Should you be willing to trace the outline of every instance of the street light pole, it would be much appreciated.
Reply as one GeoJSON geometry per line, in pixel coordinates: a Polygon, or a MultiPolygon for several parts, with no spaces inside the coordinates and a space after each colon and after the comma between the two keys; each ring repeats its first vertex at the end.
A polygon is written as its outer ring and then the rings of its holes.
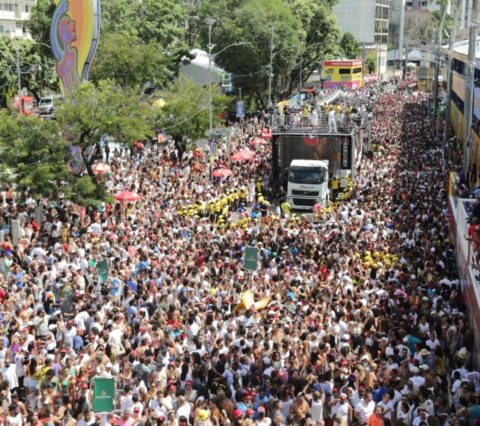
{"type": "Polygon", "coordinates": [[[271,107],[272,105],[272,87],[273,67],[273,60],[274,40],[274,33],[275,29],[272,25],[271,32],[270,55],[269,76],[268,100],[268,106],[271,107]]]}
{"type": "Polygon", "coordinates": [[[213,121],[212,114],[213,116],[212,107],[212,77],[211,73],[212,63],[212,51],[214,46],[211,42],[211,38],[212,28],[215,20],[209,17],[206,21],[208,26],[208,77],[209,99],[209,130],[210,134],[209,137],[212,141],[213,121]]]}
{"type": "Polygon", "coordinates": [[[209,108],[209,143],[210,155],[209,162],[210,164],[209,169],[210,179],[212,179],[212,159],[213,151],[212,153],[213,143],[213,125],[212,88],[212,77],[211,73],[212,63],[212,51],[214,46],[211,42],[211,38],[212,28],[215,20],[211,18],[207,18],[206,22],[208,26],[208,82],[209,108]]]}
{"type": "Polygon", "coordinates": [[[449,35],[449,48],[447,68],[448,72],[447,77],[447,101],[445,109],[444,128],[443,136],[442,141],[442,168],[445,173],[446,167],[446,160],[445,155],[446,151],[447,141],[449,137],[449,128],[451,108],[451,95],[453,79],[453,46],[455,42],[456,37],[456,33],[458,21],[458,6],[456,6],[454,14],[454,22],[449,35]]]}
{"type": "Polygon", "coordinates": [[[469,40],[468,55],[465,90],[464,114],[465,120],[464,135],[465,141],[464,164],[464,170],[466,174],[469,170],[470,166],[470,155],[472,132],[471,125],[472,127],[472,120],[474,89],[474,77],[475,61],[476,39],[477,25],[472,23],[469,29],[469,40]]]}
{"type": "Polygon", "coordinates": [[[299,91],[300,107],[302,107],[302,88],[303,84],[302,79],[303,58],[303,49],[300,56],[300,60],[299,64],[300,66],[299,75],[299,91]]]}
{"type": "Polygon", "coordinates": [[[20,56],[19,47],[15,45],[16,59],[17,81],[17,86],[18,91],[17,93],[18,97],[18,101],[20,104],[21,92],[21,79],[20,60],[20,56]]]}

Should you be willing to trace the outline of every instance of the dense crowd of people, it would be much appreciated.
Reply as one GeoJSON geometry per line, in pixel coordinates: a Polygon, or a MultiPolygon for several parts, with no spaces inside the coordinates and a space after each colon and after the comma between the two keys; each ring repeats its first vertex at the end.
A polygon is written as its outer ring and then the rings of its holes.
{"type": "MultiPolygon", "coordinates": [[[[135,203],[102,204],[97,208],[83,209],[64,201],[7,200],[0,211],[3,223],[20,220],[20,240],[15,247],[7,235],[0,245],[0,424],[12,426],[163,425],[320,425],[419,426],[476,425],[480,419],[480,374],[472,369],[473,339],[462,302],[445,213],[446,197],[438,149],[429,139],[426,96],[416,93],[374,93],[372,88],[356,94],[372,104],[375,153],[363,161],[350,200],[324,208],[312,217],[291,215],[268,203],[269,149],[263,146],[249,162],[230,163],[224,146],[218,149],[215,168],[228,167],[233,175],[209,179],[209,156],[195,150],[178,159],[174,147],[144,146],[128,154],[114,149],[109,159],[112,171],[106,182],[112,195],[127,189],[142,197],[135,203]],[[106,414],[94,414],[92,383],[96,376],[116,379],[116,411],[106,414]],[[243,254],[247,245],[259,248],[260,265],[256,273],[243,270],[243,254]],[[100,266],[105,258],[109,266],[108,277],[100,266]]],[[[234,148],[261,135],[262,122],[247,125],[234,148]]]]}

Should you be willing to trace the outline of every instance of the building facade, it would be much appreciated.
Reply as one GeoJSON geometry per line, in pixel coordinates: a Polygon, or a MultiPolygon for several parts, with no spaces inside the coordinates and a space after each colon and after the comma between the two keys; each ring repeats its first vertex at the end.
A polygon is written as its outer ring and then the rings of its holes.
{"type": "Polygon", "coordinates": [[[29,18],[32,7],[36,4],[36,0],[0,0],[0,36],[28,38],[31,37],[26,27],[26,22],[29,18]]]}
{"type": "Polygon", "coordinates": [[[335,15],[342,32],[351,32],[366,50],[376,52],[377,64],[377,68],[380,75],[384,75],[386,71],[386,60],[388,39],[389,21],[389,0],[339,0],[333,9],[335,15]]]}

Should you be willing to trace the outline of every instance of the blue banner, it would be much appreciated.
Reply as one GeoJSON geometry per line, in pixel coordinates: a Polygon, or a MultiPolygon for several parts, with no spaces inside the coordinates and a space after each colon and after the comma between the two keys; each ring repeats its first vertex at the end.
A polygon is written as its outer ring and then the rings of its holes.
{"type": "Polygon", "coordinates": [[[239,101],[237,102],[236,113],[236,117],[239,118],[243,118],[245,115],[245,106],[243,101],[239,101]]]}

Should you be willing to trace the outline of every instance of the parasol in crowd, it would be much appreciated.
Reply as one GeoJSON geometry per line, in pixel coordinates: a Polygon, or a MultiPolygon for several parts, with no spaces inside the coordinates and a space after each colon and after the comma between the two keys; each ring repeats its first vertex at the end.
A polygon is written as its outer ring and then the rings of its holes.
{"type": "Polygon", "coordinates": [[[122,202],[133,202],[138,201],[142,198],[137,193],[129,191],[121,191],[115,198],[116,200],[122,202]]]}
{"type": "Polygon", "coordinates": [[[109,173],[111,170],[110,166],[108,164],[102,163],[99,163],[92,165],[92,169],[95,174],[100,174],[109,173]]]}
{"type": "Polygon", "coordinates": [[[255,153],[254,152],[250,150],[245,148],[240,150],[234,154],[232,155],[231,159],[234,161],[248,161],[252,159],[255,155],[255,153]]]}
{"type": "Polygon", "coordinates": [[[224,168],[221,168],[217,169],[212,172],[212,176],[217,177],[227,177],[232,175],[233,173],[230,169],[224,168]]]}

